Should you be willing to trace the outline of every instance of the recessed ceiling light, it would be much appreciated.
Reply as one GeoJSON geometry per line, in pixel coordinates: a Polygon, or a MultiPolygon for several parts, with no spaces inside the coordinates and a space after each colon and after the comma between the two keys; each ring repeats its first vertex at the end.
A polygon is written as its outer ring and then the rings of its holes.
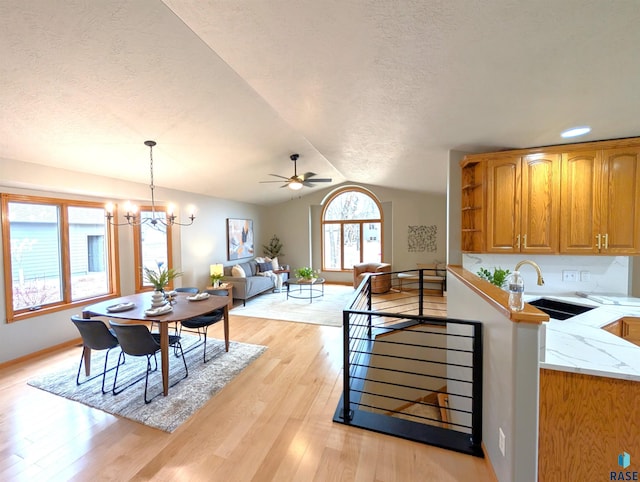
{"type": "Polygon", "coordinates": [[[582,127],[577,127],[571,128],[566,130],[561,133],[561,137],[565,138],[569,138],[574,137],[585,135],[591,131],[591,128],[587,126],[580,126],[582,127]]]}

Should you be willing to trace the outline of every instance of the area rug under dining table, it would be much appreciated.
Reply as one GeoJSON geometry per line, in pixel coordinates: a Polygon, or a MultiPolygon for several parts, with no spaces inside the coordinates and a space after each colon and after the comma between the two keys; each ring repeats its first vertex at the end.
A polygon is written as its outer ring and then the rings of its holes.
{"type": "MultiPolygon", "coordinates": [[[[28,381],[29,385],[116,415],[171,433],[266,350],[265,346],[230,341],[229,353],[225,351],[224,341],[207,338],[207,364],[203,363],[203,349],[202,344],[185,354],[189,375],[184,380],[184,366],[180,357],[170,356],[170,383],[180,382],[170,388],[168,396],[163,396],[160,370],[151,373],[149,377],[149,396],[155,396],[150,404],[145,404],[143,399],[144,379],[114,396],[111,392],[115,370],[108,372],[105,387],[110,390],[104,395],[101,391],[102,376],[97,377],[78,386],[76,382],[78,363],[28,381]]],[[[118,386],[140,377],[146,369],[146,357],[126,356],[126,363],[121,366],[118,376],[118,386]]],[[[94,375],[104,366],[105,351],[93,351],[91,366],[94,375]]],[[[198,342],[198,336],[182,334],[182,343],[186,350],[198,342]]],[[[109,367],[116,366],[120,348],[115,348],[109,356],[109,367]]],[[[79,362],[81,349],[77,356],[79,362]]]]}

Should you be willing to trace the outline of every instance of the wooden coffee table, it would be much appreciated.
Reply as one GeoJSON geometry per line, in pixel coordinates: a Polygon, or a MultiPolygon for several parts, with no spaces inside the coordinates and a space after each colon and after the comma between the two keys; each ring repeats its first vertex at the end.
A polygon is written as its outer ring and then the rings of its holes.
{"type": "Polygon", "coordinates": [[[311,304],[313,300],[324,296],[324,290],[325,278],[316,278],[312,280],[291,279],[284,282],[287,288],[287,299],[291,298],[302,299],[308,299],[311,304]],[[290,291],[291,285],[298,286],[298,290],[290,291]]]}

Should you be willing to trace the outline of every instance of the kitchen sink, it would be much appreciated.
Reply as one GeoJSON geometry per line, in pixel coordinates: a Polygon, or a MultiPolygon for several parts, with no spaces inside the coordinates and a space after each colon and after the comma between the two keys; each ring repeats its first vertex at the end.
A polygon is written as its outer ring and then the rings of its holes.
{"type": "Polygon", "coordinates": [[[550,318],[558,320],[565,320],[594,309],[594,307],[585,306],[546,298],[542,298],[528,302],[529,304],[549,315],[550,318]]]}

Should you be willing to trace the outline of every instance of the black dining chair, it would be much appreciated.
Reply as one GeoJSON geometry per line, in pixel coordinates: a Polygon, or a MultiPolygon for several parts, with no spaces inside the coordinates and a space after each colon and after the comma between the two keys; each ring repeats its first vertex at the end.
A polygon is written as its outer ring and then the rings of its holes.
{"type": "Polygon", "coordinates": [[[102,375],[102,393],[105,394],[105,383],[106,373],[116,368],[115,366],[107,370],[109,355],[110,351],[120,344],[113,332],[107,327],[105,323],[99,320],[85,319],[79,316],[75,315],[70,318],[82,336],[83,347],[75,384],[80,385],[96,378],[102,375]],[[103,372],[80,382],[80,375],[87,350],[106,350],[103,372]]]}
{"type": "MultiPolygon", "coordinates": [[[[206,353],[207,331],[208,327],[222,320],[224,316],[224,309],[217,309],[209,313],[185,320],[180,323],[179,334],[181,334],[182,330],[199,334],[198,335],[198,342],[188,348],[186,351],[189,352],[199,346],[201,340],[203,340],[202,344],[204,345],[203,352],[203,363],[207,363],[206,353]]],[[[222,289],[209,289],[205,291],[211,295],[222,296],[228,296],[228,290],[222,289]]]]}
{"type": "MultiPolygon", "coordinates": [[[[146,325],[138,324],[123,324],[110,321],[111,326],[114,331],[122,349],[122,353],[118,360],[112,391],[114,395],[120,393],[127,388],[141,380],[143,377],[138,378],[127,385],[118,390],[117,385],[117,380],[119,369],[125,353],[128,355],[139,357],[146,356],[147,362],[146,370],[144,375],[145,381],[144,400],[147,405],[153,400],[147,398],[148,381],[150,372],[157,370],[157,360],[155,356],[160,349],[160,335],[151,333],[146,325]],[[153,358],[155,367],[151,369],[151,359],[153,358]]],[[[183,361],[185,369],[185,379],[188,375],[188,370],[186,361],[180,342],[180,337],[176,335],[169,335],[169,345],[178,349],[183,361]]]]}
{"type": "Polygon", "coordinates": [[[195,287],[179,287],[181,288],[176,288],[175,291],[178,292],[193,294],[197,294],[199,291],[199,289],[195,287]]]}

